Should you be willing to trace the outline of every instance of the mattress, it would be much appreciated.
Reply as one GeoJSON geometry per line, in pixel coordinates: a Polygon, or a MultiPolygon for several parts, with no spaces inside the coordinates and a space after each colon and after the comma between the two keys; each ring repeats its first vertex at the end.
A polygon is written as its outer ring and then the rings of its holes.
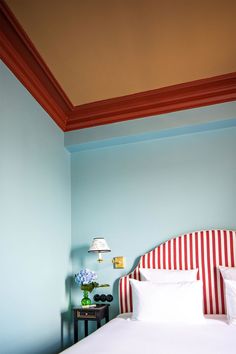
{"type": "Polygon", "coordinates": [[[160,324],[145,322],[131,320],[131,314],[123,314],[114,319],[87,337],[72,346],[63,352],[63,354],[92,354],[90,353],[103,354],[138,354],[151,353],[158,354],[236,354],[236,326],[227,324],[226,317],[221,315],[211,316],[207,316],[203,324],[160,324]]]}

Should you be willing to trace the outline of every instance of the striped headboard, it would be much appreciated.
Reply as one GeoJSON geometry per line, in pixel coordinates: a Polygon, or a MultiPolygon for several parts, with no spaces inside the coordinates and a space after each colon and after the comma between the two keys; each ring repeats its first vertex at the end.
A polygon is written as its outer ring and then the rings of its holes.
{"type": "Polygon", "coordinates": [[[171,239],[157,247],[148,253],[141,256],[138,266],[128,275],[120,278],[119,285],[119,293],[120,313],[132,312],[132,292],[129,280],[131,278],[140,280],[140,275],[139,268],[173,269],[177,269],[181,270],[199,268],[198,279],[203,280],[203,287],[204,309],[205,314],[224,314],[225,310],[223,280],[220,274],[218,267],[220,265],[232,267],[236,266],[236,231],[222,230],[208,230],[206,231],[199,231],[187,234],[171,239]]]}

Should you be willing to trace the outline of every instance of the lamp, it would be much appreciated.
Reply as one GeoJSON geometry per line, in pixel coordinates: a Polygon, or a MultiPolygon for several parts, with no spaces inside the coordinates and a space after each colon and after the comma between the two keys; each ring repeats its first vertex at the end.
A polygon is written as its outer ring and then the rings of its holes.
{"type": "Polygon", "coordinates": [[[108,245],[105,239],[101,237],[95,237],[97,238],[93,238],[92,243],[88,251],[89,252],[90,252],[98,253],[98,262],[103,262],[102,253],[110,252],[111,250],[108,245]]]}

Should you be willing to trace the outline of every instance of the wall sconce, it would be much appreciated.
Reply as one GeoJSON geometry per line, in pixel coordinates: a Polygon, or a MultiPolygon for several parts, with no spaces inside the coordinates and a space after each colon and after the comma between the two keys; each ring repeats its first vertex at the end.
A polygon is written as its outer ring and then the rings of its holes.
{"type": "Polygon", "coordinates": [[[125,267],[125,258],[122,256],[118,256],[120,257],[115,257],[112,259],[113,267],[116,269],[124,269],[125,267]]]}
{"type": "MultiPolygon", "coordinates": [[[[96,237],[98,238],[93,238],[92,243],[88,251],[89,252],[98,253],[98,257],[97,261],[100,263],[103,262],[102,253],[110,252],[111,250],[107,243],[105,239],[101,237],[96,237]]],[[[114,257],[112,260],[114,270],[115,269],[124,269],[125,267],[125,258],[122,256],[118,256],[120,257],[114,257]]]]}
{"type": "Polygon", "coordinates": [[[92,244],[91,245],[88,251],[89,252],[99,253],[98,254],[98,261],[99,263],[103,261],[102,254],[103,253],[110,252],[111,250],[107,243],[105,239],[101,237],[96,237],[98,238],[93,238],[92,244]]]}

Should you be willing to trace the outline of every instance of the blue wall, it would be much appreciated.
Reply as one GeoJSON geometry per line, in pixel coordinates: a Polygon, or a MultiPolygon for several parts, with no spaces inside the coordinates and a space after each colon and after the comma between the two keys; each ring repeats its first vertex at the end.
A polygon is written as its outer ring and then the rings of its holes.
{"type": "MultiPolygon", "coordinates": [[[[72,153],[72,259],[74,273],[86,266],[99,272],[99,282],[110,282],[111,288],[108,292],[113,291],[115,301],[112,307],[113,315],[117,313],[117,288],[118,278],[131,270],[141,254],[148,251],[158,244],[173,236],[190,231],[212,228],[223,228],[236,229],[235,207],[236,193],[236,127],[228,128],[172,137],[78,152],[72,153]],[[96,256],[86,253],[92,237],[99,235],[105,237],[112,250],[112,254],[105,255],[105,263],[99,265],[96,261],[96,256]],[[128,266],[123,270],[112,270],[111,257],[120,255],[126,256],[128,266]]],[[[72,298],[74,303],[78,303],[80,295],[79,289],[72,288],[72,298]]]]}
{"type": "Polygon", "coordinates": [[[4,354],[51,354],[59,351],[61,343],[61,313],[67,306],[68,301],[65,288],[65,280],[69,271],[70,235],[70,155],[64,148],[64,135],[51,119],[1,62],[0,64],[0,120],[1,124],[0,133],[0,240],[0,259],[1,279],[0,302],[0,352],[4,354]]]}

